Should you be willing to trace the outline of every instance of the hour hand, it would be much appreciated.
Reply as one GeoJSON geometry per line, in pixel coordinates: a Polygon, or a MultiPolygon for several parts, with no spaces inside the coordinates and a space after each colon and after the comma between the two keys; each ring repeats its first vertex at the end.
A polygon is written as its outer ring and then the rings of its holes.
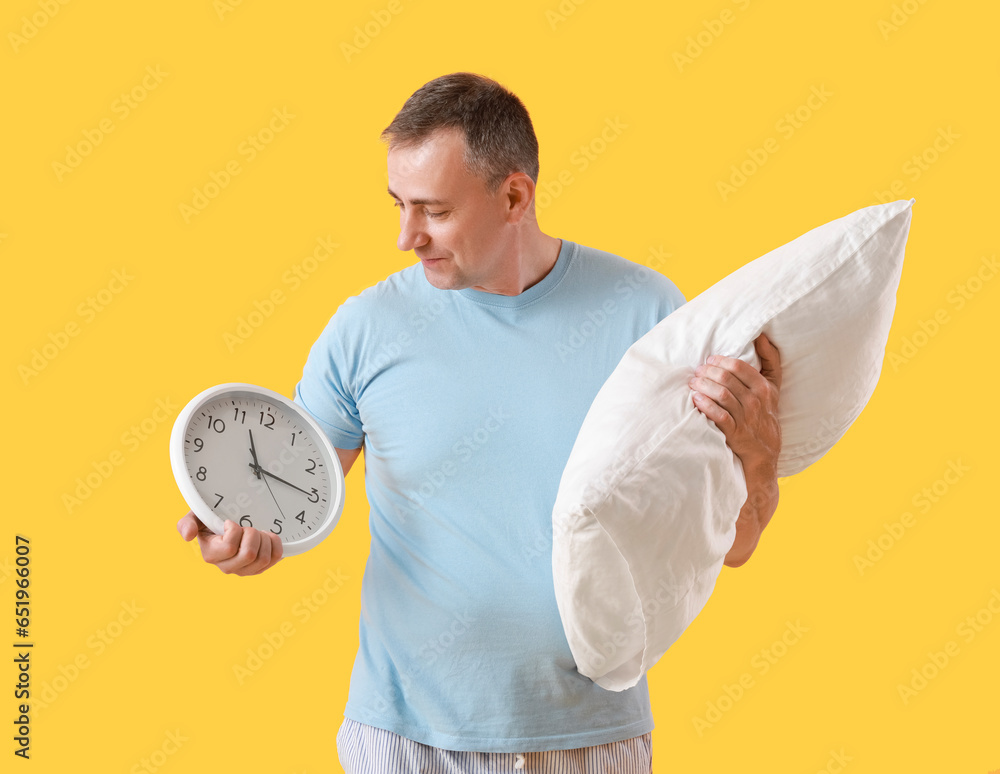
{"type": "Polygon", "coordinates": [[[248,430],[250,441],[250,450],[253,461],[251,466],[257,478],[261,479],[261,468],[260,468],[255,450],[255,447],[252,435],[252,430],[248,430]]]}

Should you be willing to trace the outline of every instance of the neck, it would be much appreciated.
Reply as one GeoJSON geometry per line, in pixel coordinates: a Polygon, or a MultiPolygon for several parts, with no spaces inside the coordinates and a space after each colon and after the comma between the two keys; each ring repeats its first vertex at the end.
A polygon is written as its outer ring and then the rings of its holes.
{"type": "Polygon", "coordinates": [[[539,282],[551,271],[556,262],[561,248],[562,240],[545,234],[535,224],[533,228],[526,228],[522,230],[506,258],[503,274],[493,279],[491,287],[473,286],[473,289],[500,295],[514,296],[518,295],[539,282]]]}

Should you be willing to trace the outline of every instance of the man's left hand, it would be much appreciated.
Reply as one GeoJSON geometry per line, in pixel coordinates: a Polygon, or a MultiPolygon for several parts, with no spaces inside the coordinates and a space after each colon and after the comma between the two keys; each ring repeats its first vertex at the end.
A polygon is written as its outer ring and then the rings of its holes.
{"type": "Polygon", "coordinates": [[[705,365],[698,366],[689,384],[693,391],[694,405],[721,429],[731,450],[741,459],[747,484],[748,496],[737,521],[737,534],[732,548],[726,557],[725,565],[734,567],[742,565],[753,552],[761,533],[776,509],[778,497],[777,464],[781,441],[780,426],[778,420],[778,398],[781,381],[780,357],[777,350],[762,333],[753,343],[762,365],[760,371],[740,359],[713,355],[705,365]]]}

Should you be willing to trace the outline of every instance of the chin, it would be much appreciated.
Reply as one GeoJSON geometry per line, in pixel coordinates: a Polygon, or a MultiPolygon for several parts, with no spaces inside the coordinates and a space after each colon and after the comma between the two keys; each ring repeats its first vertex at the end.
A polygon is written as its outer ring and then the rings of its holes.
{"type": "Polygon", "coordinates": [[[424,271],[427,280],[434,288],[445,290],[455,290],[464,288],[469,286],[468,283],[463,283],[460,277],[456,277],[450,274],[444,274],[433,270],[425,266],[424,271]]]}

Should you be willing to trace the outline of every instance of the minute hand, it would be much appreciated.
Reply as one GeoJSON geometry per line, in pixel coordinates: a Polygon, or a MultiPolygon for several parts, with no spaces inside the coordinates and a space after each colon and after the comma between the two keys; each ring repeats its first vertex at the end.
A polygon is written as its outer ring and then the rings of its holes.
{"type": "Polygon", "coordinates": [[[268,476],[310,496],[313,494],[277,476],[262,468],[261,466],[250,463],[249,466],[256,474],[258,472],[264,475],[268,476]]]}

